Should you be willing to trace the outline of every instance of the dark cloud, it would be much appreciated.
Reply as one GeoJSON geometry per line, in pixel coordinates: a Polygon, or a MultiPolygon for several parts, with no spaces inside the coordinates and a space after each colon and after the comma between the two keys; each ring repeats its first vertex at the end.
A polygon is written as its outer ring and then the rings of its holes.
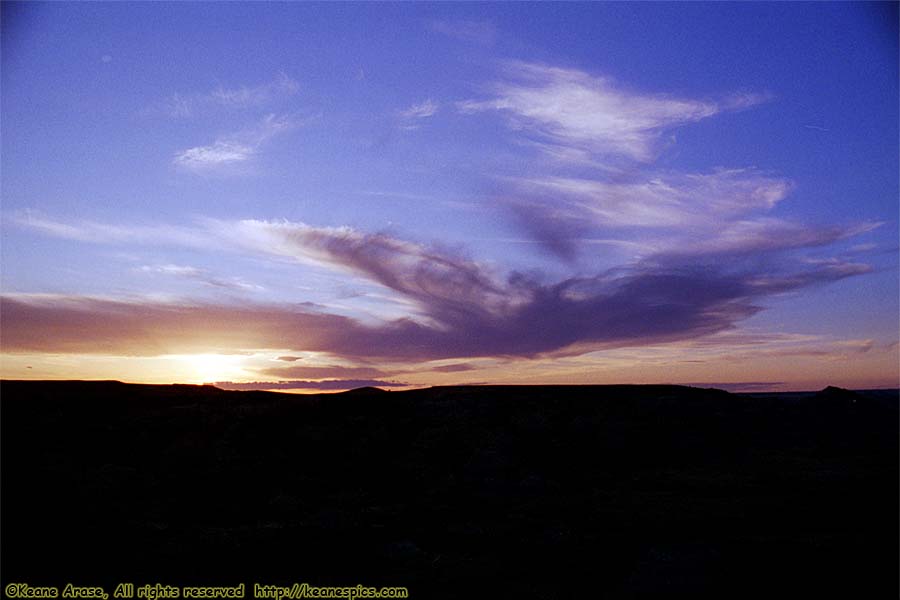
{"type": "Polygon", "coordinates": [[[478,368],[473,365],[469,363],[455,363],[453,364],[445,365],[437,367],[432,368],[431,371],[445,373],[462,372],[474,370],[478,368]]]}
{"type": "MultiPolygon", "coordinates": [[[[567,279],[550,285],[516,274],[501,286],[473,263],[459,262],[451,256],[417,253],[407,246],[398,256],[389,250],[395,246],[376,237],[369,253],[365,242],[355,241],[348,247],[330,239],[334,254],[356,270],[370,270],[375,278],[421,304],[421,319],[402,318],[371,327],[344,316],[311,312],[301,305],[184,305],[114,301],[94,298],[2,297],[0,316],[5,352],[36,351],[147,355],[271,348],[326,352],[351,359],[382,358],[423,361],[445,358],[496,356],[535,356],[577,349],[645,344],[694,338],[726,329],[761,310],[760,303],[772,295],[867,272],[870,267],[851,263],[832,263],[805,268],[691,265],[640,266],[609,276],[567,279]]],[[[289,372],[304,377],[339,375],[338,371],[306,370],[298,366],[289,372]]],[[[350,371],[328,366],[350,376],[377,375],[371,371],[350,371]]]]}
{"type": "Polygon", "coordinates": [[[758,392],[775,391],[777,387],[783,385],[783,382],[749,382],[709,383],[694,383],[684,384],[692,387],[713,388],[725,390],[731,392],[758,392]]]}
{"type": "Polygon", "coordinates": [[[507,201],[501,203],[514,225],[527,236],[539,243],[544,250],[553,256],[566,262],[571,262],[577,257],[579,249],[579,240],[590,231],[589,222],[573,211],[550,205],[519,198],[514,201],[507,201]]]}
{"type": "MultiPolygon", "coordinates": [[[[347,270],[389,289],[415,307],[411,316],[374,325],[319,310],[307,303],[288,305],[218,305],[125,301],[82,297],[26,296],[3,297],[0,313],[4,350],[149,355],[276,348],[323,352],[351,360],[370,358],[422,361],[449,358],[517,356],[529,357],[607,347],[647,344],[695,338],[731,328],[739,321],[757,313],[767,297],[868,272],[870,266],[834,259],[811,261],[793,260],[777,251],[789,248],[820,246],[853,234],[847,229],[814,230],[771,220],[735,222],[717,235],[686,248],[657,252],[628,267],[589,277],[573,277],[550,283],[514,272],[504,280],[483,265],[452,251],[405,241],[383,234],[366,234],[347,228],[317,228],[290,222],[243,221],[235,226],[234,237],[250,240],[259,250],[347,270]]],[[[266,375],[295,379],[353,378],[368,379],[384,376],[381,371],[364,367],[302,366],[265,370],[266,375]]]]}
{"type": "Polygon", "coordinates": [[[366,234],[347,228],[315,228],[301,224],[246,221],[242,223],[243,232],[256,240],[264,240],[269,251],[303,260],[314,260],[349,270],[394,291],[419,305],[424,316],[436,321],[449,324],[489,318],[491,314],[518,300],[511,295],[515,290],[505,285],[482,265],[449,250],[428,247],[382,234],[366,234]]]}
{"type": "Polygon", "coordinates": [[[280,356],[276,359],[280,361],[291,362],[295,362],[303,359],[301,358],[303,357],[295,356],[280,356]]]}

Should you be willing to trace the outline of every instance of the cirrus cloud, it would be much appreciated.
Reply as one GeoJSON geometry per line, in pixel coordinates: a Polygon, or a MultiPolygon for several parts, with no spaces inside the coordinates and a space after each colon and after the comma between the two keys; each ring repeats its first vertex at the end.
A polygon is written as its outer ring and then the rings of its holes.
{"type": "Polygon", "coordinates": [[[518,131],[528,131],[542,139],[551,151],[556,147],[586,150],[592,153],[644,162],[650,162],[656,155],[656,146],[663,133],[676,126],[698,121],[729,110],[740,110],[767,100],[767,94],[737,94],[718,100],[696,100],[641,93],[628,90],[608,78],[595,76],[580,70],[519,61],[510,61],[505,64],[506,78],[492,85],[493,97],[480,100],[465,100],[456,104],[462,113],[498,111],[506,115],[518,131]]]}
{"type": "Polygon", "coordinates": [[[258,154],[265,143],[277,136],[299,127],[303,122],[289,116],[269,114],[256,124],[241,131],[218,138],[210,145],[193,147],[177,152],[172,160],[176,166],[194,172],[205,172],[248,161],[258,154]]]}

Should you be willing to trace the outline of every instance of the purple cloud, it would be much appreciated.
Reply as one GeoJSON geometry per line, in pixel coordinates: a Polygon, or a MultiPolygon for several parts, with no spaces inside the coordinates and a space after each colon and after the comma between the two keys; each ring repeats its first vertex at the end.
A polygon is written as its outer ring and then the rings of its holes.
{"type": "Polygon", "coordinates": [[[496,281],[472,263],[422,250],[377,236],[370,239],[353,237],[318,240],[333,256],[419,303],[421,315],[369,326],[347,317],[311,311],[302,305],[197,305],[118,301],[90,298],[3,296],[0,313],[5,351],[77,352],[143,355],[273,348],[325,352],[351,359],[384,358],[411,360],[495,356],[533,356],[603,347],[634,345],[694,338],[726,329],[761,310],[760,304],[767,296],[868,272],[868,266],[844,263],[773,269],[746,266],[727,269],[690,265],[657,267],[650,264],[603,276],[567,279],[549,285],[515,273],[504,284],[496,281]]]}

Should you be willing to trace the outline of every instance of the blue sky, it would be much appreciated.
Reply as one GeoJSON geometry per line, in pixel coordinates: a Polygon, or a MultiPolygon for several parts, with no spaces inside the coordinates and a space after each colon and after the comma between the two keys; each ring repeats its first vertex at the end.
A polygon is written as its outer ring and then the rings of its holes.
{"type": "Polygon", "coordinates": [[[447,382],[698,382],[765,383],[780,388],[898,385],[898,65],[896,5],[856,3],[322,4],[3,3],[2,52],[2,264],[4,377],[111,376],[134,380],[298,381],[297,386],[339,388],[341,380],[419,385],[447,382]]]}

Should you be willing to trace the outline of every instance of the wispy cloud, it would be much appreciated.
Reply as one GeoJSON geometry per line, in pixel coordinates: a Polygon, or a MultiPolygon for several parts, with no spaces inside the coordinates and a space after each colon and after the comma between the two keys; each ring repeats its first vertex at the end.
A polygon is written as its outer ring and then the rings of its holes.
{"type": "Polygon", "coordinates": [[[210,95],[219,105],[240,108],[263,105],[274,97],[281,95],[286,96],[296,95],[300,88],[299,83],[282,72],[272,81],[266,84],[248,87],[244,86],[232,89],[217,87],[210,95]]]}
{"type": "Polygon", "coordinates": [[[247,161],[256,153],[257,147],[230,140],[218,140],[211,145],[194,147],[178,152],[174,159],[176,165],[192,170],[198,170],[247,161]]]}
{"type": "Polygon", "coordinates": [[[490,46],[495,42],[497,35],[497,31],[495,27],[492,23],[486,21],[464,20],[452,20],[442,19],[429,21],[428,25],[431,30],[464,42],[477,44],[485,46],[490,46]]]}
{"type": "MultiPolygon", "coordinates": [[[[675,247],[669,247],[666,252],[672,256],[719,257],[741,255],[750,255],[763,256],[767,253],[796,249],[820,247],[870,231],[880,226],[881,222],[872,222],[850,225],[815,226],[786,221],[781,219],[764,217],[751,220],[741,220],[723,224],[720,230],[705,237],[691,241],[683,241],[675,247]]],[[[846,264],[845,261],[834,259],[834,264],[846,264]]]]}
{"type": "Polygon", "coordinates": [[[176,166],[193,172],[205,172],[248,161],[258,154],[263,145],[276,136],[298,127],[302,122],[291,117],[271,114],[252,127],[219,138],[209,145],[189,148],[176,153],[173,160],[176,166]]]}
{"type": "Polygon", "coordinates": [[[647,94],[628,90],[607,78],[594,76],[582,71],[526,62],[513,61],[506,64],[506,79],[493,85],[493,97],[482,100],[468,100],[457,103],[459,110],[465,113],[500,111],[507,115],[518,130],[526,130],[550,144],[551,149],[560,145],[599,154],[647,162],[654,158],[661,135],[674,127],[707,118],[726,110],[737,110],[763,101],[768,97],[762,94],[741,94],[718,100],[695,100],[647,94]]]}
{"type": "Polygon", "coordinates": [[[600,226],[619,228],[718,227],[722,221],[757,212],[770,210],[785,197],[792,187],[788,180],[768,176],[749,169],[722,169],[706,174],[661,173],[631,181],[616,181],[545,176],[519,179],[515,182],[523,197],[531,196],[544,205],[549,197],[565,199],[565,208],[572,212],[572,216],[600,226]]]}
{"type": "Polygon", "coordinates": [[[431,117],[437,113],[440,108],[439,104],[431,99],[427,99],[419,103],[413,105],[400,113],[401,117],[408,119],[418,119],[431,117]]]}
{"type": "Polygon", "coordinates": [[[578,239],[600,232],[606,235],[617,235],[625,241],[636,231],[641,230],[641,244],[650,251],[660,250],[667,235],[680,246],[684,245],[684,231],[689,233],[689,241],[719,236],[728,223],[751,214],[770,210],[787,195],[793,185],[787,180],[764,175],[752,170],[720,170],[707,174],[660,173],[634,176],[629,179],[580,179],[547,175],[507,180],[502,202],[519,226],[556,256],[570,260],[576,256],[578,239]]]}
{"type": "Polygon", "coordinates": [[[228,278],[217,277],[205,270],[196,267],[170,264],[162,265],[147,265],[141,266],[137,270],[144,273],[159,274],[192,280],[215,288],[239,291],[258,291],[264,289],[260,286],[247,283],[236,277],[228,278]]]}
{"type": "Polygon", "coordinates": [[[13,214],[11,221],[18,226],[55,237],[89,243],[141,245],[143,244],[179,246],[194,248],[208,248],[217,244],[209,233],[198,228],[163,224],[145,225],[136,223],[126,224],[113,224],[84,220],[65,222],[48,218],[33,210],[26,210],[13,214]]]}
{"type": "Polygon", "coordinates": [[[160,112],[174,118],[186,118],[200,115],[213,110],[231,109],[231,110],[263,107],[280,98],[286,98],[296,95],[300,88],[299,83],[281,71],[272,81],[250,86],[242,86],[230,88],[219,86],[208,92],[187,94],[175,93],[160,102],[151,112],[160,112]]]}
{"type": "Polygon", "coordinates": [[[824,226],[797,223],[766,215],[786,198],[794,186],[789,180],[764,174],[752,169],[720,169],[707,174],[660,173],[638,174],[629,179],[580,179],[547,175],[507,180],[501,201],[518,226],[554,256],[571,261],[577,257],[585,241],[602,235],[612,243],[629,244],[637,256],[687,257],[762,254],[786,250],[822,246],[872,230],[882,224],[877,222],[824,226]]]}
{"type": "Polygon", "coordinates": [[[481,265],[467,258],[386,235],[365,233],[351,228],[319,228],[300,223],[246,220],[228,226],[234,237],[242,239],[247,246],[256,250],[294,258],[300,261],[329,265],[364,277],[396,292],[420,305],[427,305],[435,312],[454,314],[463,319],[472,312],[516,302],[516,298],[509,295],[510,290],[497,285],[494,277],[481,265]]]}

